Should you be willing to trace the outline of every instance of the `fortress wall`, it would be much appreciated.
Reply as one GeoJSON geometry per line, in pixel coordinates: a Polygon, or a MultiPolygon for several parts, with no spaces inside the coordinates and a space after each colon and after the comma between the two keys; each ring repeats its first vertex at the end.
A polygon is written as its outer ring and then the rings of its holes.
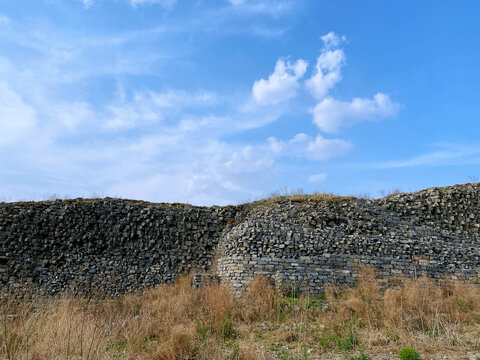
{"type": "Polygon", "coordinates": [[[226,235],[226,240],[222,244],[217,269],[218,275],[239,292],[257,275],[266,275],[280,288],[286,286],[317,293],[322,291],[324,282],[353,284],[358,263],[375,266],[378,276],[389,277],[397,275],[441,277],[445,275],[466,278],[476,277],[480,268],[480,188],[478,184],[441,188],[434,188],[410,194],[398,194],[376,200],[355,199],[332,202],[310,202],[294,203],[286,201],[252,209],[241,223],[233,227],[226,235]],[[423,256],[418,266],[413,263],[415,256],[423,256]]]}
{"type": "Polygon", "coordinates": [[[229,207],[202,208],[183,205],[155,204],[115,199],[93,200],[80,199],[48,202],[0,204],[0,279],[2,287],[10,287],[21,282],[29,282],[38,287],[46,287],[52,292],[62,291],[72,286],[78,289],[87,289],[92,285],[112,294],[116,294],[152,286],[156,284],[172,282],[176,276],[192,269],[204,272],[211,267],[222,232],[232,211],[229,207]]]}
{"type": "Polygon", "coordinates": [[[447,275],[469,278],[477,276],[480,265],[480,184],[466,184],[405,194],[399,194],[375,200],[341,198],[325,201],[283,199],[277,202],[262,202],[226,207],[196,207],[178,204],[157,204],[117,199],[75,200],[0,204],[0,285],[6,289],[28,281],[38,288],[44,287],[53,293],[72,287],[81,290],[96,285],[109,294],[118,294],[173,281],[177,275],[192,271],[217,273],[223,283],[241,292],[256,275],[266,275],[281,289],[293,287],[303,291],[320,292],[325,282],[353,284],[357,263],[375,265],[380,276],[387,277],[399,274],[409,276],[424,274],[434,277],[447,275]],[[416,266],[411,259],[415,256],[423,256],[422,265],[416,266]]]}

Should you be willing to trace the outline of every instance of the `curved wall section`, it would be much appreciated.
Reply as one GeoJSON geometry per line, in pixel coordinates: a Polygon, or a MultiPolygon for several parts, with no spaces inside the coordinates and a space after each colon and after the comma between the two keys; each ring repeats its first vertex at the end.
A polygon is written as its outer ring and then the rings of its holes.
{"type": "Polygon", "coordinates": [[[217,269],[218,274],[239,292],[257,275],[266,275],[279,287],[292,287],[316,293],[322,291],[324,282],[353,283],[358,263],[375,266],[378,276],[389,277],[397,275],[416,276],[423,274],[433,277],[449,276],[467,278],[477,276],[480,265],[480,186],[469,185],[428,189],[420,192],[394,195],[379,200],[343,199],[332,202],[305,202],[295,203],[284,201],[266,206],[253,208],[246,216],[243,222],[233,227],[226,236],[227,240],[222,243],[217,269]]]}

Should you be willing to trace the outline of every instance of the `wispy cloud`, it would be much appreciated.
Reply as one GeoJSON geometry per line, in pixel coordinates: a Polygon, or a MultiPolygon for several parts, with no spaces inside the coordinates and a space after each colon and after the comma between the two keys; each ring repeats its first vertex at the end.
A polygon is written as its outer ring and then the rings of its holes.
{"type": "Polygon", "coordinates": [[[339,47],[341,43],[346,41],[346,36],[344,35],[340,36],[335,33],[335,32],[332,31],[321,37],[321,39],[324,44],[324,48],[321,52],[327,52],[331,50],[331,49],[335,49],[339,47]]]}
{"type": "Polygon", "coordinates": [[[278,16],[292,12],[298,2],[299,1],[287,0],[226,0],[234,6],[236,10],[240,12],[248,15],[255,14],[266,14],[272,16],[278,16]]]}
{"type": "Polygon", "coordinates": [[[258,24],[260,25],[253,25],[249,31],[254,36],[267,39],[277,38],[282,36],[290,29],[287,27],[282,27],[270,26],[270,27],[263,24],[258,24]]]}
{"type": "Polygon", "coordinates": [[[384,169],[391,168],[412,167],[421,166],[457,166],[469,164],[480,164],[480,145],[472,144],[445,144],[437,144],[438,149],[431,152],[412,157],[404,160],[397,160],[377,163],[363,164],[363,166],[368,166],[372,168],[380,168],[384,169]]]}
{"type": "Polygon", "coordinates": [[[94,0],[81,0],[83,3],[85,8],[87,9],[91,7],[94,4],[94,0]]]}
{"type": "Polygon", "coordinates": [[[0,24],[9,24],[11,22],[9,18],[6,16],[0,13],[0,24]]]}
{"type": "Polygon", "coordinates": [[[108,120],[105,122],[105,127],[109,129],[125,129],[139,127],[146,124],[157,123],[168,116],[175,115],[180,115],[182,110],[190,109],[200,107],[207,107],[215,104],[218,98],[216,94],[204,91],[193,93],[189,93],[185,91],[172,90],[168,90],[161,93],[150,91],[136,93],[131,100],[123,100],[117,103],[106,106],[108,120]]]}
{"type": "Polygon", "coordinates": [[[323,172],[321,173],[311,175],[308,177],[308,181],[311,183],[321,183],[325,181],[327,177],[327,173],[323,172]]]}
{"type": "MultiPolygon", "coordinates": [[[[341,138],[302,133],[294,127],[280,136],[271,136],[269,125],[293,111],[289,100],[301,95],[308,66],[302,59],[291,62],[284,58],[278,60],[272,73],[259,80],[250,79],[243,92],[229,94],[220,86],[214,89],[198,87],[186,88],[170,86],[159,68],[159,63],[179,58],[192,49],[179,39],[197,35],[195,31],[212,31],[231,18],[220,20],[207,30],[201,28],[206,20],[197,18],[170,23],[168,19],[161,26],[99,35],[84,35],[43,23],[32,26],[1,21],[0,43],[17,48],[31,56],[16,57],[16,52],[2,54],[0,58],[0,113],[1,153],[11,155],[1,157],[0,184],[7,196],[22,193],[34,198],[47,193],[65,193],[84,196],[97,192],[118,196],[158,201],[185,201],[197,204],[230,203],[254,197],[271,190],[286,173],[282,165],[286,163],[323,163],[348,153],[354,145],[341,138]],[[260,128],[265,128],[254,140],[247,135],[260,128]],[[109,89],[98,94],[99,83],[109,89]],[[133,80],[141,77],[149,80],[137,83],[133,80]]],[[[335,38],[324,39],[324,59],[317,59],[317,71],[309,80],[318,84],[340,68],[343,61],[342,56],[335,58],[335,38]]],[[[257,2],[250,1],[224,6],[229,14],[239,11],[265,14],[267,5],[274,6],[273,14],[284,10],[283,5],[291,2],[271,1],[257,2]]],[[[327,181],[323,172],[309,177],[306,172],[302,177],[305,181],[316,182],[327,181]]],[[[250,29],[262,22],[248,22],[250,29]]],[[[308,118],[308,108],[304,105],[303,112],[308,118]]],[[[336,84],[332,79],[326,91],[336,84]]]]}
{"type": "Polygon", "coordinates": [[[157,4],[165,8],[169,9],[173,7],[176,4],[177,0],[129,0],[129,1],[132,6],[147,5],[157,4]]]}
{"type": "Polygon", "coordinates": [[[269,138],[268,140],[272,152],[278,156],[292,156],[300,158],[306,158],[315,161],[326,161],[332,158],[345,154],[353,148],[353,145],[346,141],[339,139],[329,139],[325,138],[319,134],[314,138],[311,136],[300,132],[288,141],[281,141],[273,137],[269,138]]]}
{"type": "MultiPolygon", "coordinates": [[[[156,4],[161,6],[167,9],[170,9],[176,4],[177,0],[125,0],[127,1],[134,7],[140,6],[143,5],[151,5],[156,4]]],[[[79,0],[83,2],[85,8],[88,9],[95,4],[95,0],[79,0]]]]}
{"type": "Polygon", "coordinates": [[[37,121],[35,110],[23,101],[20,96],[9,88],[7,84],[4,83],[0,83],[0,135],[0,146],[20,139],[27,134],[32,131],[37,121]]]}
{"type": "Polygon", "coordinates": [[[307,150],[307,155],[309,159],[314,160],[321,161],[326,160],[330,158],[344,154],[351,150],[354,146],[348,142],[344,140],[338,139],[327,139],[318,134],[314,141],[310,141],[307,150]]]}
{"type": "Polygon", "coordinates": [[[15,23],[3,25],[0,32],[0,42],[32,54],[32,56],[15,56],[15,51],[8,59],[5,53],[0,56],[0,73],[4,79],[13,81],[19,84],[37,84],[44,86],[48,84],[55,87],[64,84],[73,84],[88,78],[110,76],[151,74],[154,68],[177,56],[185,56],[181,45],[177,49],[179,53],[156,50],[151,52],[145,49],[161,39],[165,39],[165,43],[170,43],[166,36],[166,30],[162,27],[157,27],[146,30],[136,30],[104,36],[78,34],[67,29],[58,29],[48,24],[22,27],[15,23]]]}
{"type": "MultiPolygon", "coordinates": [[[[162,201],[187,201],[199,204],[230,203],[258,195],[258,189],[271,183],[269,169],[275,168],[277,161],[291,157],[326,160],[341,153],[328,146],[318,147],[319,141],[306,135],[299,139],[284,141],[273,139],[248,143],[226,142],[220,138],[228,134],[238,134],[250,129],[261,127],[278,118],[276,111],[266,111],[262,106],[247,109],[226,107],[222,116],[213,110],[219,106],[226,106],[224,97],[208,91],[190,91],[170,89],[162,92],[148,91],[135,92],[129,96],[120,87],[114,100],[99,107],[86,102],[31,97],[27,102],[6,85],[0,88],[3,101],[0,115],[0,129],[4,135],[1,144],[3,151],[10,151],[16,169],[36,173],[36,184],[29,191],[42,194],[50,192],[71,194],[87,196],[97,188],[111,195],[162,201]],[[251,174],[257,183],[252,183],[246,174],[251,174]],[[24,151],[18,151],[20,145],[24,151]]],[[[2,184],[13,193],[20,190],[11,184],[2,184]]]]}

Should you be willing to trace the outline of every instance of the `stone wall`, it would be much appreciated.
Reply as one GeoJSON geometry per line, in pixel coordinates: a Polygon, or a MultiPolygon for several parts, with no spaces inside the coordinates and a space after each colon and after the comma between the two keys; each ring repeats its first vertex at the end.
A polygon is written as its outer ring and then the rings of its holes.
{"type": "Polygon", "coordinates": [[[178,204],[158,204],[116,199],[78,200],[0,204],[0,285],[6,289],[23,282],[30,282],[51,292],[63,291],[71,286],[77,289],[99,288],[109,294],[117,294],[173,281],[177,275],[191,271],[216,273],[223,283],[241,292],[256,275],[266,275],[280,288],[294,287],[302,291],[320,292],[325,282],[353,283],[357,264],[363,263],[375,266],[379,275],[385,277],[399,274],[410,276],[426,274],[435,278],[446,275],[469,278],[477,276],[480,265],[480,184],[468,184],[442,188],[434,188],[415,193],[399,194],[376,200],[333,198],[328,201],[317,201],[312,198],[303,197],[297,201],[291,198],[225,207],[196,207],[178,204]],[[423,256],[416,266],[413,262],[416,256],[423,256]]]}
{"type": "Polygon", "coordinates": [[[177,275],[192,270],[206,271],[211,268],[222,232],[234,209],[226,207],[201,208],[184,205],[155,204],[115,199],[93,200],[80,200],[0,204],[0,273],[1,285],[10,287],[21,282],[29,282],[53,292],[61,291],[71,287],[83,289],[93,286],[109,293],[117,294],[158,284],[172,282],[177,275]]]}
{"type": "Polygon", "coordinates": [[[279,287],[291,285],[300,290],[320,292],[325,282],[353,284],[355,271],[360,263],[375,266],[378,276],[389,277],[396,275],[413,276],[424,274],[433,277],[448,275],[455,277],[469,278],[477,276],[480,265],[480,186],[476,184],[442,188],[434,188],[410,194],[398,194],[375,200],[353,199],[339,199],[328,202],[309,201],[293,203],[287,200],[272,204],[252,208],[242,222],[230,229],[222,243],[217,269],[219,276],[240,291],[257,275],[267,275],[279,287]]]}

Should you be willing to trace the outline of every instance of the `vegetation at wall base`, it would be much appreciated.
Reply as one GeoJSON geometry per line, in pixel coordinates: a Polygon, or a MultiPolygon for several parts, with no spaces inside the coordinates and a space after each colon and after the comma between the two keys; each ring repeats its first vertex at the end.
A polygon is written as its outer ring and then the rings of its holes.
{"type": "Polygon", "coordinates": [[[352,355],[351,360],[371,360],[371,357],[370,357],[363,352],[362,352],[357,356],[353,356],[352,355]]]}
{"type": "Polygon", "coordinates": [[[264,277],[256,278],[242,298],[235,298],[228,288],[213,284],[196,289],[188,277],[180,278],[174,285],[161,285],[151,290],[118,298],[77,297],[66,294],[53,298],[34,298],[31,293],[19,291],[2,295],[0,313],[0,358],[25,360],[46,359],[139,359],[162,360],[189,359],[266,359],[342,359],[361,360],[376,359],[387,354],[392,360],[396,353],[401,360],[424,359],[446,358],[453,359],[480,356],[480,289],[477,284],[427,279],[399,279],[396,286],[382,291],[373,269],[364,268],[355,287],[343,288],[327,285],[324,297],[288,296],[278,294],[264,277]]]}
{"type": "Polygon", "coordinates": [[[420,353],[414,349],[410,347],[402,347],[398,353],[398,358],[401,360],[421,360],[422,358],[420,353]]]}

